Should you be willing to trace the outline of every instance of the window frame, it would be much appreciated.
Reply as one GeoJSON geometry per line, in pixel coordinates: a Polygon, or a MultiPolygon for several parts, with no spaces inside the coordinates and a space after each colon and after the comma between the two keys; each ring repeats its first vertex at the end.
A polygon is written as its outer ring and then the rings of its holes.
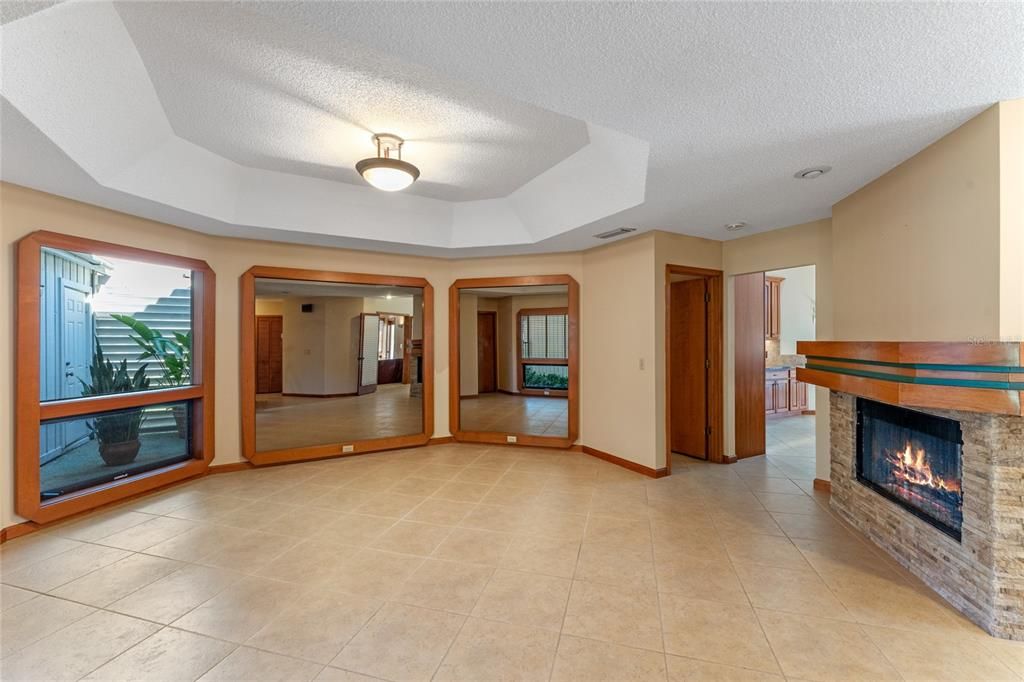
{"type": "MultiPolygon", "coordinates": [[[[569,379],[569,389],[563,392],[550,392],[552,396],[564,394],[568,401],[568,436],[548,436],[529,434],[516,434],[516,443],[520,445],[559,448],[571,448],[577,440],[579,429],[579,283],[569,274],[456,279],[449,288],[449,424],[453,439],[457,441],[499,444],[507,444],[508,433],[491,431],[462,431],[460,420],[460,292],[464,289],[529,286],[566,285],[568,298],[567,315],[567,336],[569,379]]],[[[521,375],[518,361],[521,354],[519,322],[517,317],[516,343],[517,347],[517,374],[521,375]]],[[[536,391],[534,395],[544,395],[544,391],[536,391]]],[[[522,379],[517,378],[517,385],[522,379]]]]}
{"type": "MultiPolygon", "coordinates": [[[[426,445],[434,433],[434,360],[433,355],[434,315],[433,288],[426,278],[327,271],[270,266],[253,266],[240,276],[240,349],[239,358],[242,455],[255,466],[355,455],[386,450],[426,445]],[[422,431],[418,433],[361,440],[260,451],[256,450],[256,373],[255,350],[256,297],[255,286],[257,278],[264,278],[348,284],[366,284],[421,288],[423,292],[423,410],[422,431]]],[[[379,317],[381,313],[368,313],[379,317]]]]}
{"type": "MultiPolygon", "coordinates": [[[[541,389],[525,388],[524,383],[524,365],[569,365],[569,357],[561,358],[548,357],[540,358],[524,358],[522,354],[522,317],[565,315],[567,334],[569,326],[569,307],[553,307],[551,308],[543,308],[521,309],[516,314],[517,341],[516,358],[516,374],[517,390],[524,395],[537,395],[568,396],[568,389],[541,389]]],[[[571,355],[568,338],[567,339],[567,353],[571,355]]]]}
{"type": "Polygon", "coordinates": [[[37,231],[22,238],[17,244],[17,289],[15,343],[15,372],[16,392],[15,415],[15,510],[18,515],[36,523],[43,524],[162,487],[168,484],[205,473],[214,457],[215,430],[214,405],[216,276],[212,268],[203,260],[47,231],[37,231]],[[193,355],[192,384],[188,386],[88,397],[40,401],[41,253],[44,248],[86,253],[191,269],[193,355]],[[185,400],[191,401],[192,458],[184,461],[69,493],[46,502],[40,500],[39,452],[41,423],[50,420],[185,400]]]}

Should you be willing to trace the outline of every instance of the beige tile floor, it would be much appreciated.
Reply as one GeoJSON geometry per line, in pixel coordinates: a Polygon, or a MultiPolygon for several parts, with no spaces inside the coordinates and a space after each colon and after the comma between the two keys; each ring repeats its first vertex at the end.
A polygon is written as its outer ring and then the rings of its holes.
{"type": "Polygon", "coordinates": [[[212,476],[5,544],[0,549],[0,676],[5,680],[594,680],[1019,680],[1024,672],[1024,645],[991,639],[832,517],[811,489],[813,470],[811,419],[770,422],[770,455],[726,467],[675,459],[673,476],[654,481],[584,455],[524,449],[451,445],[212,476]]]}
{"type": "Polygon", "coordinates": [[[334,398],[315,398],[266,394],[258,395],[256,415],[256,445],[259,452],[280,449],[421,433],[423,421],[423,403],[421,398],[409,397],[409,385],[399,384],[380,385],[375,392],[363,395],[334,398]]]}
{"type": "Polygon", "coordinates": [[[558,397],[513,395],[495,392],[480,395],[473,398],[464,398],[460,400],[460,416],[461,426],[464,431],[492,431],[504,433],[555,436],[568,436],[568,399],[558,397]]]}

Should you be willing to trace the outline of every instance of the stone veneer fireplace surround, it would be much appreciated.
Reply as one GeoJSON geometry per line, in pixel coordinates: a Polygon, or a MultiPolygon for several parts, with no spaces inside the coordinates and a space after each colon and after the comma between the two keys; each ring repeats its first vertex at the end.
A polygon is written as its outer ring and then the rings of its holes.
{"type": "Polygon", "coordinates": [[[832,391],[830,400],[832,508],[846,521],[854,526],[978,625],[997,637],[1024,640],[1024,418],[1006,415],[927,409],[921,411],[959,421],[962,429],[963,509],[962,538],[960,542],[856,480],[856,396],[832,391]]]}
{"type": "Polygon", "coordinates": [[[831,506],[837,513],[992,636],[1024,641],[1024,342],[983,343],[818,341],[798,343],[797,352],[807,357],[806,367],[797,370],[797,379],[829,389],[831,506]],[[857,479],[857,398],[955,421],[960,428],[961,539],[954,537],[857,479]]]}

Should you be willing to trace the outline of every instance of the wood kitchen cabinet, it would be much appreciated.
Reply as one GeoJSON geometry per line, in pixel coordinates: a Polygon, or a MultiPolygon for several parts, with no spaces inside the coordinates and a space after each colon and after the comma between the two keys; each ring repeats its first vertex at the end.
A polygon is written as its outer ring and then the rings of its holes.
{"type": "Polygon", "coordinates": [[[765,339],[778,339],[780,336],[780,305],[781,283],[785,278],[765,275],[764,281],[764,315],[765,339]]]}
{"type": "Polygon", "coordinates": [[[796,368],[778,368],[776,369],[767,369],[765,375],[765,411],[767,415],[780,415],[801,413],[807,409],[807,385],[796,379],[796,368]]]}

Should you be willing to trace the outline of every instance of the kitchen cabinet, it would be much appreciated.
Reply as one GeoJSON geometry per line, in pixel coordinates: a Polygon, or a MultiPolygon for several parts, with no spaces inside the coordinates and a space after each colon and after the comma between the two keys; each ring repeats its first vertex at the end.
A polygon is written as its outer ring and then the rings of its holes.
{"type": "Polygon", "coordinates": [[[776,415],[799,414],[807,409],[807,385],[796,379],[796,368],[784,368],[765,369],[765,411],[767,415],[776,415]]]}
{"type": "Polygon", "coordinates": [[[784,278],[772,276],[765,276],[764,281],[764,315],[765,339],[779,339],[780,335],[780,304],[781,284],[784,278]]]}

